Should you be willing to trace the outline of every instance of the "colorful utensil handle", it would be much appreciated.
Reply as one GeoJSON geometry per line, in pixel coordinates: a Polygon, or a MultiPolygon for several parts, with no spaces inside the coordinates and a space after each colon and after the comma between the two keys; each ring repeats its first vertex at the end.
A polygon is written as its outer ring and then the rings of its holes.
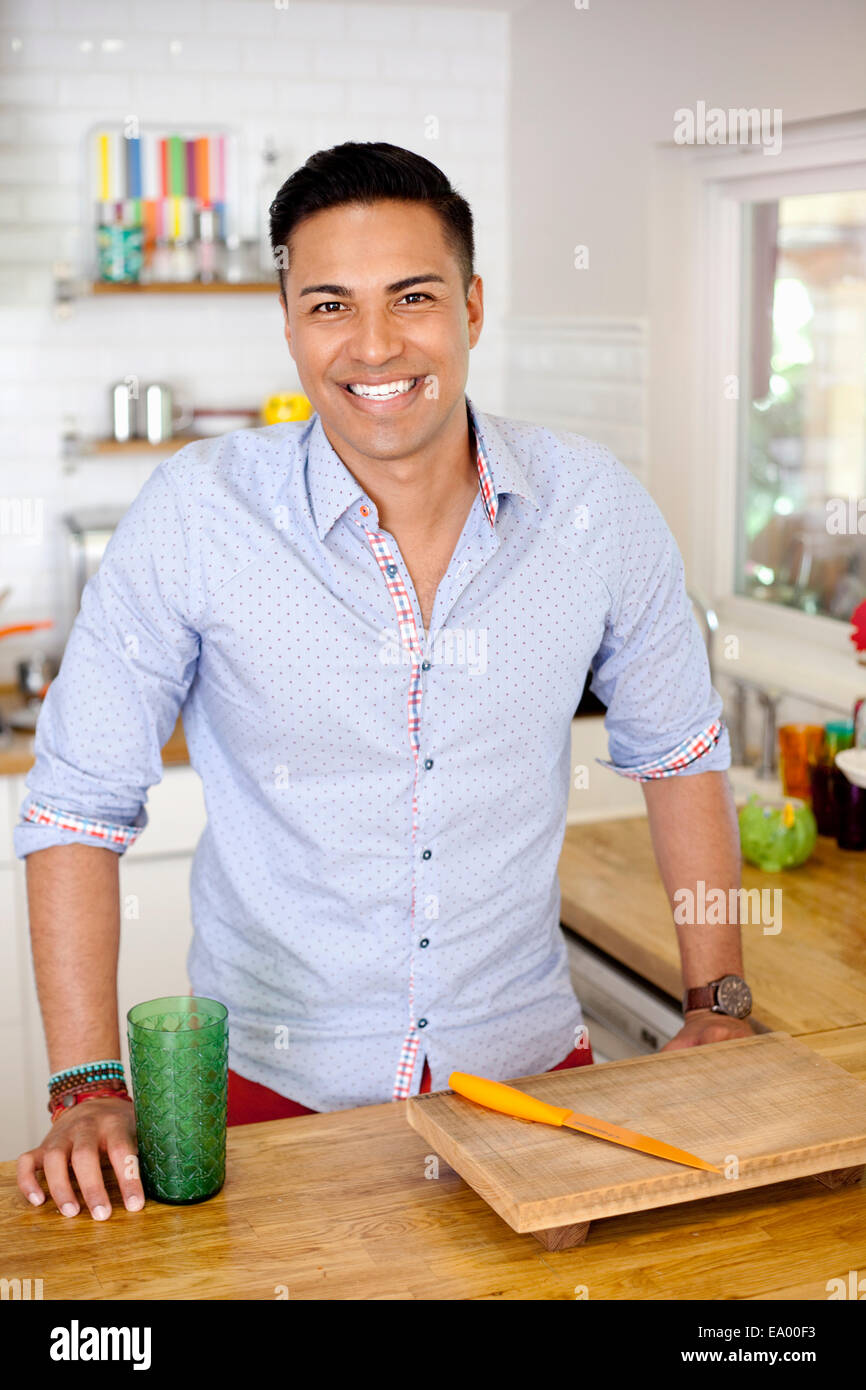
{"type": "Polygon", "coordinates": [[[486,1107],[521,1119],[560,1126],[571,1112],[566,1108],[554,1107],[505,1084],[455,1070],[449,1077],[449,1087],[466,1098],[486,1107]]]}
{"type": "Polygon", "coordinates": [[[0,637],[4,637],[49,628],[53,626],[53,620],[41,620],[37,622],[20,623],[5,627],[0,629],[0,637]]]}

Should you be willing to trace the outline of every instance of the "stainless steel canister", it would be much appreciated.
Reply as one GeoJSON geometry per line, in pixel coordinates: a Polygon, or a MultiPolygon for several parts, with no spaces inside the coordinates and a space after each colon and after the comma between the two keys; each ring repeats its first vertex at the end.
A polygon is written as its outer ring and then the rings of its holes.
{"type": "Polygon", "coordinates": [[[119,442],[127,442],[135,437],[137,428],[137,394],[131,382],[128,380],[115,383],[110,389],[111,430],[113,438],[119,442]]]}
{"type": "Polygon", "coordinates": [[[171,439],[175,431],[175,413],[171,388],[163,384],[153,383],[146,386],[141,399],[141,408],[139,414],[139,433],[152,444],[159,444],[171,439]]]}

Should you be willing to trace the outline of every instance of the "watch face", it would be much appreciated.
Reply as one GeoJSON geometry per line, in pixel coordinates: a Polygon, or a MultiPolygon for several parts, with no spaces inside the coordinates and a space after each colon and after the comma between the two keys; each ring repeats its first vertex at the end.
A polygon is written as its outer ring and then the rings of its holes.
{"type": "Polygon", "coordinates": [[[722,978],[718,985],[717,1000],[720,1010],[726,1014],[738,1018],[744,1018],[750,1013],[752,1004],[751,992],[745,981],[734,975],[729,975],[722,978]]]}

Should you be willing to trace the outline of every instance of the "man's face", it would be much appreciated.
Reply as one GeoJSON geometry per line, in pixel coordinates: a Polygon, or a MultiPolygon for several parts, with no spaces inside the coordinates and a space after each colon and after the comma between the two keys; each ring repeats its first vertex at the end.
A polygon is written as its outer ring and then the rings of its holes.
{"type": "Polygon", "coordinates": [[[337,451],[370,459],[404,459],[432,444],[463,399],[468,371],[468,353],[479,338],[483,316],[481,279],[474,275],[467,297],[456,257],[446,243],[440,218],[424,204],[389,199],[368,205],[352,204],[327,209],[302,221],[291,234],[289,268],[285,273],[285,336],[303,387],[337,451]],[[364,388],[389,389],[386,394],[360,394],[364,388]]]}

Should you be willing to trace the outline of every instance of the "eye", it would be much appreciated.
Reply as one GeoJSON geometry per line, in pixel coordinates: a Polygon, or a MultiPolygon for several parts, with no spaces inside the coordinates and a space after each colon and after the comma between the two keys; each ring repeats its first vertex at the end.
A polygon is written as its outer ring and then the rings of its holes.
{"type": "Polygon", "coordinates": [[[314,306],[313,313],[317,313],[321,310],[326,309],[326,310],[339,309],[343,307],[341,303],[336,301],[332,301],[328,302],[324,302],[314,306]]]}
{"type": "Polygon", "coordinates": [[[408,292],[403,298],[406,300],[414,299],[419,300],[425,299],[429,300],[433,297],[425,292],[408,292]]]}

